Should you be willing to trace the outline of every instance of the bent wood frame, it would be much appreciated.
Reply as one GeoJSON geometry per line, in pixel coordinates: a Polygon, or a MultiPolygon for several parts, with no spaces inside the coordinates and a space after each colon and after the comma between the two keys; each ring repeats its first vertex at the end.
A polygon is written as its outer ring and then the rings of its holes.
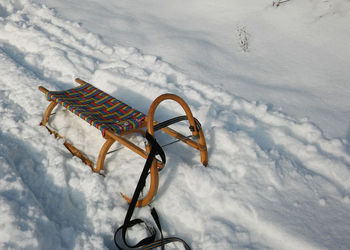
{"type": "MultiPolygon", "coordinates": [[[[147,132],[154,136],[154,127],[157,123],[154,119],[155,112],[160,103],[166,100],[172,100],[181,105],[187,117],[190,127],[193,136],[198,139],[198,142],[188,138],[174,130],[168,127],[159,128],[164,132],[182,141],[200,152],[201,163],[206,167],[208,163],[208,157],[206,143],[204,135],[200,125],[197,124],[187,103],[181,98],[173,94],[163,94],[155,99],[151,105],[145,120],[139,128],[119,134],[117,134],[110,130],[106,130],[104,136],[105,142],[102,146],[99,153],[96,165],[84,155],[85,154],[67,141],[64,142],[64,146],[75,156],[79,157],[83,162],[91,168],[93,172],[101,173],[104,168],[104,162],[108,151],[115,142],[118,142],[130,149],[142,157],[146,159],[151,149],[149,145],[146,145],[146,150],[144,150],[122,136],[132,133],[140,133],[144,138],[146,133],[142,128],[147,127],[147,132]]],[[[145,197],[139,200],[136,205],[138,207],[147,205],[153,198],[157,194],[159,180],[158,171],[164,166],[161,162],[155,159],[150,169],[150,186],[148,192],[145,197]]],[[[40,125],[46,127],[49,132],[59,138],[64,138],[48,126],[49,120],[52,112],[58,103],[51,101],[46,110],[40,125]]],[[[49,91],[40,85],[39,90],[46,95],[49,91]]],[[[86,83],[82,80],[78,78],[74,80],[81,85],[86,83]]],[[[131,199],[122,193],[123,198],[130,203],[131,199]]]]}

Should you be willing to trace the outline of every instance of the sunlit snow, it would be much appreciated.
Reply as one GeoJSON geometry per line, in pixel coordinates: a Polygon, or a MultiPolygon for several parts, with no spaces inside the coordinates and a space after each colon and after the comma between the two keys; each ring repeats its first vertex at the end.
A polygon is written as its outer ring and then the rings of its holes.
{"type": "MultiPolygon", "coordinates": [[[[0,249],[115,249],[113,233],[123,222],[128,207],[120,192],[132,195],[145,160],[128,149],[120,149],[106,160],[106,177],[94,173],[76,157],[72,157],[62,144],[39,125],[48,103],[38,88],[40,84],[51,90],[62,90],[76,86],[73,79],[78,76],[145,113],[154,99],[161,94],[170,92],[185,98],[203,127],[208,146],[209,164],[205,169],[201,164],[198,153],[180,142],[165,148],[168,163],[160,173],[159,191],[152,204],[159,212],[165,236],[177,236],[187,241],[193,249],[348,249],[350,244],[350,162],[348,134],[350,102],[349,85],[349,26],[344,25],[350,20],[350,2],[345,0],[321,1],[287,1],[276,8],[271,1],[219,1],[215,4],[202,1],[166,1],[158,6],[155,2],[127,1],[63,1],[42,5],[42,1],[0,0],[0,249]],[[92,20],[124,20],[124,23],[90,23],[86,21],[90,9],[95,15],[92,20]],[[161,35],[169,32],[183,39],[170,42],[170,36],[149,41],[145,39],[153,34],[161,35]],[[150,23],[151,18],[164,23],[153,25],[166,31],[152,31],[150,23]],[[225,20],[232,21],[232,35],[228,34],[225,20]],[[184,17],[170,16],[172,7],[177,14],[183,9],[184,17]],[[291,24],[278,22],[280,16],[288,17],[291,24]],[[321,27],[326,27],[331,37],[323,41],[325,32],[321,27]],[[208,43],[208,29],[213,29],[213,39],[208,43]],[[190,14],[194,16],[187,26],[184,18],[190,14]],[[107,29],[111,26],[116,27],[108,36],[107,29]],[[117,40],[118,32],[126,40],[117,40]],[[232,20],[225,9],[232,10],[232,20]],[[329,132],[332,123],[336,132],[329,132]],[[183,26],[173,26],[178,20],[183,26]],[[228,62],[232,62],[232,69],[228,70],[228,62]],[[259,15],[264,21],[259,24],[259,15]],[[130,26],[134,21],[135,29],[130,26]]],[[[51,124],[95,160],[104,140],[98,130],[63,109],[59,109],[51,124]]],[[[176,105],[168,103],[158,110],[157,119],[162,120],[182,113],[176,105]]],[[[136,208],[135,216],[150,219],[149,208],[136,208]]],[[[130,135],[130,140],[142,146],[143,138],[130,135]]],[[[168,136],[156,134],[161,144],[168,143],[168,136]]],[[[169,248],[181,249],[181,245],[173,245],[169,248]]]]}

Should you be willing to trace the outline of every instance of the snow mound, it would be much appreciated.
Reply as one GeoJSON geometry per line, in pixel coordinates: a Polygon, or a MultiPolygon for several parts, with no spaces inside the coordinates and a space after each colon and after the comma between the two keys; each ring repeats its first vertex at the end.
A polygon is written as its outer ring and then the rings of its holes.
{"type": "MultiPolygon", "coordinates": [[[[145,160],[123,148],[106,160],[106,178],[92,172],[76,158],[72,158],[59,141],[48,135],[46,130],[38,126],[47,102],[36,86],[42,85],[49,89],[64,89],[72,86],[74,77],[80,77],[145,113],[153,99],[162,93],[171,92],[181,96],[189,103],[195,115],[202,123],[209,150],[209,167],[201,167],[198,155],[183,145],[177,144],[166,149],[168,160],[166,168],[161,172],[159,193],[153,203],[158,209],[166,235],[176,235],[185,239],[195,249],[301,249],[344,248],[350,244],[350,157],[343,142],[337,139],[327,140],[318,128],[308,121],[295,119],[258,102],[249,102],[211,85],[192,80],[155,56],[145,55],[135,48],[106,45],[100,37],[85,30],[76,23],[61,19],[50,9],[24,0],[16,1],[7,0],[0,3],[0,164],[0,195],[2,216],[0,220],[0,248],[33,249],[113,249],[113,232],[123,221],[128,206],[119,193],[131,195],[145,160]]],[[[94,158],[103,141],[98,130],[60,109],[52,124],[62,131],[94,158]]],[[[157,114],[160,121],[181,111],[176,104],[168,103],[157,114]]],[[[148,216],[146,209],[137,209],[138,216],[148,216]]],[[[131,136],[132,140],[142,144],[142,138],[131,136]]],[[[159,140],[164,143],[167,138],[159,134],[159,140]]]]}

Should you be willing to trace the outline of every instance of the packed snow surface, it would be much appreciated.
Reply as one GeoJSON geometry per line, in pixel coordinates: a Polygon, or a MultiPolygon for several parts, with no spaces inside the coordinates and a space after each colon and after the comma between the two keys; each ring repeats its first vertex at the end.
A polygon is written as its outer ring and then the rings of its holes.
{"type": "Polygon", "coordinates": [[[154,0],[113,1],[109,0],[87,0],[83,2],[75,0],[35,0],[49,5],[58,10],[58,15],[80,23],[84,27],[102,36],[107,44],[114,45],[115,43],[140,49],[145,53],[160,56],[162,60],[174,65],[176,69],[192,79],[215,86],[220,86],[228,92],[252,101],[261,101],[299,119],[307,117],[322,130],[326,137],[350,138],[350,89],[349,85],[350,73],[349,69],[350,61],[350,0],[217,0],[213,1],[193,0],[162,1],[154,0]]]}
{"type": "MultiPolygon", "coordinates": [[[[113,233],[123,222],[128,207],[120,192],[131,196],[145,161],[130,150],[114,145],[116,152],[108,157],[105,164],[106,176],[95,174],[76,157],[72,157],[63,145],[63,141],[50,136],[45,128],[38,126],[48,103],[38,88],[39,84],[51,90],[62,90],[76,86],[73,79],[78,76],[145,113],[154,99],[161,94],[171,92],[184,98],[202,125],[208,146],[209,164],[206,168],[201,165],[198,153],[184,144],[175,144],[165,148],[168,163],[160,173],[159,191],[152,204],[159,212],[165,236],[178,236],[187,241],[193,249],[348,249],[350,245],[350,157],[346,139],[328,139],[318,126],[306,119],[295,118],[261,101],[251,101],[233,94],[225,87],[209,82],[194,80],[176,67],[153,55],[146,55],[137,48],[108,43],[95,33],[89,31],[76,22],[67,20],[48,7],[25,0],[1,0],[0,5],[0,226],[0,249],[115,249],[113,233]]],[[[63,109],[58,109],[50,124],[95,160],[104,140],[97,129],[63,109]]],[[[158,121],[183,113],[176,103],[166,102],[157,112],[158,121]]],[[[348,17],[349,1],[328,1],[340,17],[348,17]]],[[[339,65],[338,79],[345,85],[348,78],[349,57],[344,54],[344,65],[339,65]]],[[[135,217],[149,218],[149,208],[136,208],[135,217]]],[[[155,134],[160,144],[166,144],[169,138],[162,134],[155,134]]],[[[144,142],[143,138],[136,135],[128,138],[141,146],[144,142]]],[[[293,79],[296,83],[309,74],[305,70],[293,79]]],[[[349,110],[348,102],[339,100],[343,110],[349,110]]],[[[283,70],[278,67],[274,73],[283,75],[283,70]]],[[[141,236],[141,232],[135,229],[133,237],[141,236]]],[[[187,132],[185,125],[178,125],[178,129],[187,132]]],[[[306,38],[306,44],[314,42],[313,38],[306,38]]],[[[240,67],[253,62],[246,59],[240,67]]],[[[317,5],[320,1],[314,0],[307,3],[317,5]]],[[[265,0],[267,12],[272,7],[265,0]]],[[[210,5],[203,5],[203,11],[208,10],[210,5]]],[[[244,30],[241,47],[244,51],[244,30]]],[[[181,249],[181,244],[170,247],[181,249]]],[[[350,51],[344,44],[344,51],[350,51]]],[[[305,90],[300,86],[300,94],[305,90]]]]}

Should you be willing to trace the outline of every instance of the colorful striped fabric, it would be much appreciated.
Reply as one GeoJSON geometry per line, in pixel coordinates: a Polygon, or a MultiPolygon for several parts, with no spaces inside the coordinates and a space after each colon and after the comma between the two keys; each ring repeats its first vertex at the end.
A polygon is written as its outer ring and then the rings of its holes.
{"type": "Polygon", "coordinates": [[[106,130],[110,130],[118,134],[140,127],[145,119],[145,115],[102,91],[87,83],[85,83],[75,88],[64,91],[50,91],[46,94],[48,101],[54,101],[63,106],[75,114],[100,130],[104,136],[106,130]]]}

